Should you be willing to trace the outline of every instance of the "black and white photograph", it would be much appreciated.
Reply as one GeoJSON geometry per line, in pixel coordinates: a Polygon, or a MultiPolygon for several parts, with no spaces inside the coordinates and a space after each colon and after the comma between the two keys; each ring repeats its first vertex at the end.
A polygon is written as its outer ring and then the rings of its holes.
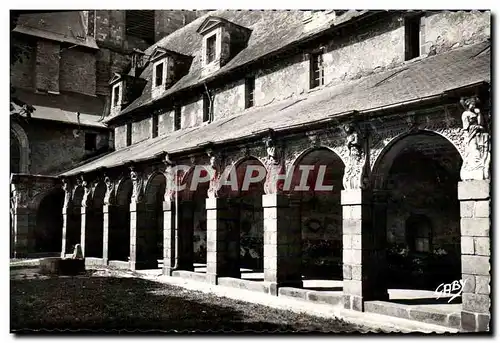
{"type": "MultiPolygon", "coordinates": [[[[9,335],[158,333],[163,334],[313,334],[381,336],[387,334],[413,334],[437,336],[492,335],[493,172],[492,9],[308,9],[305,2],[297,9],[224,9],[224,3],[205,3],[196,9],[9,9],[10,25],[9,40],[10,166],[4,223],[9,226],[9,287],[9,335]]],[[[329,6],[352,8],[347,1],[329,6]]],[[[174,4],[157,2],[157,8],[174,4]]]]}

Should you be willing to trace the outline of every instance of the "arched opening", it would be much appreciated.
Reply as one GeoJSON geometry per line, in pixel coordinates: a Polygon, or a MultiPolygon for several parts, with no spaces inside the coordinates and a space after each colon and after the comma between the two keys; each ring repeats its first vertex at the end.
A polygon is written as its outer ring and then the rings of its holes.
{"type": "Polygon", "coordinates": [[[27,135],[25,131],[22,126],[15,122],[11,122],[10,131],[10,144],[11,168],[11,173],[29,173],[29,163],[30,159],[29,154],[30,154],[29,143],[27,135]]]}
{"type": "Polygon", "coordinates": [[[145,224],[142,228],[144,232],[138,232],[138,237],[142,237],[141,241],[138,241],[137,252],[137,260],[154,261],[158,267],[158,263],[163,263],[163,206],[166,184],[166,177],[162,174],[158,173],[150,179],[146,187],[145,199],[146,201],[146,209],[145,224]]]}
{"type": "Polygon", "coordinates": [[[72,254],[76,245],[77,244],[81,244],[81,206],[84,193],[83,187],[78,186],[73,190],[72,205],[67,214],[66,243],[66,254],[72,254]]]}
{"type": "Polygon", "coordinates": [[[300,210],[302,241],[302,273],[304,280],[304,287],[307,288],[309,284],[308,280],[335,280],[335,284],[331,282],[324,284],[333,288],[338,288],[343,277],[342,270],[342,212],[341,199],[342,181],[344,170],[344,164],[337,154],[327,148],[322,147],[308,151],[298,158],[293,166],[291,178],[290,193],[300,199],[300,210]]]}
{"type": "Polygon", "coordinates": [[[226,198],[231,209],[228,213],[231,217],[226,224],[228,257],[234,266],[234,271],[240,271],[241,278],[256,281],[263,281],[264,257],[264,225],[262,199],[264,192],[264,183],[266,179],[266,168],[256,157],[248,157],[235,164],[222,181],[224,183],[219,192],[226,198]]]}
{"type": "Polygon", "coordinates": [[[62,236],[63,220],[62,209],[64,201],[64,191],[59,188],[50,192],[41,200],[36,213],[36,224],[34,232],[34,253],[39,254],[54,256],[60,255],[62,236]]]}
{"type": "Polygon", "coordinates": [[[21,159],[21,149],[19,141],[17,137],[13,132],[14,131],[10,131],[10,173],[20,173],[21,171],[21,165],[20,167],[21,159]]]}
{"type": "Polygon", "coordinates": [[[116,216],[114,216],[108,227],[108,258],[111,265],[111,261],[123,261],[128,262],[130,254],[130,206],[133,187],[132,181],[128,178],[121,181],[117,187],[116,196],[116,216]]]}
{"type": "MultiPolygon", "coordinates": [[[[373,221],[377,235],[383,235],[386,245],[387,276],[386,281],[388,289],[426,290],[433,293],[441,283],[450,283],[461,278],[461,261],[460,206],[457,195],[457,185],[460,179],[461,158],[455,147],[445,138],[432,132],[422,131],[402,137],[389,146],[376,163],[372,174],[375,193],[383,194],[386,201],[386,209],[374,215],[373,221]]],[[[389,297],[397,296],[395,292],[389,291],[389,297]]],[[[428,298],[434,298],[430,292],[428,298]]]]}
{"type": "Polygon", "coordinates": [[[93,192],[92,201],[91,206],[86,208],[87,214],[86,220],[85,243],[85,257],[103,258],[103,212],[104,198],[106,190],[106,186],[103,182],[99,182],[93,192]]]}
{"type": "Polygon", "coordinates": [[[184,189],[178,193],[178,218],[177,218],[179,245],[178,262],[178,269],[202,273],[206,273],[207,253],[207,230],[206,201],[209,185],[209,181],[201,182],[195,180],[205,180],[209,172],[204,168],[197,167],[189,170],[184,177],[180,185],[185,185],[184,189]]]}

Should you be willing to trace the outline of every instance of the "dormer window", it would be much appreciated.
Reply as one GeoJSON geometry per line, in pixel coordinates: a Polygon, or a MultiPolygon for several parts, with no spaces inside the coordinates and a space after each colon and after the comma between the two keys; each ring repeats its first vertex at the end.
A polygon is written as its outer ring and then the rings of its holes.
{"type": "Polygon", "coordinates": [[[164,91],[170,87],[180,78],[186,74],[189,68],[190,57],[176,52],[159,47],[156,47],[150,58],[150,62],[152,66],[151,78],[152,96],[154,98],[162,95],[164,91]]]}
{"type": "Polygon", "coordinates": [[[246,47],[251,31],[248,29],[219,17],[208,16],[196,31],[203,36],[202,64],[203,68],[202,72],[202,76],[206,76],[219,69],[229,61],[234,56],[246,47]]]}
{"type": "Polygon", "coordinates": [[[111,87],[111,102],[110,111],[111,115],[116,115],[121,111],[124,100],[124,78],[119,74],[115,74],[109,83],[111,87]]]}

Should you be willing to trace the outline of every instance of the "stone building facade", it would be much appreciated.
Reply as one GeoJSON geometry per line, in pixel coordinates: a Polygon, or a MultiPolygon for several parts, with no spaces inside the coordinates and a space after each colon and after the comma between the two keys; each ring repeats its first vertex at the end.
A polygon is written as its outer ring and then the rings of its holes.
{"type": "Polygon", "coordinates": [[[388,288],[435,289],[438,284],[467,279],[458,317],[446,317],[447,324],[468,331],[489,331],[490,307],[490,139],[491,135],[490,54],[490,12],[480,11],[212,11],[164,38],[132,58],[132,62],[110,80],[110,115],[103,121],[114,130],[115,151],[59,175],[63,191],[62,257],[80,242],[88,262],[138,270],[162,267],[166,275],[187,276],[221,285],[242,278],[245,270],[262,271],[264,280],[254,281],[260,290],[277,295],[304,287],[304,276],[342,280],[341,303],[347,309],[363,311],[389,299],[388,288]],[[247,192],[229,188],[222,176],[234,174],[240,181],[251,166],[263,166],[267,174],[247,192]],[[196,187],[177,192],[171,187],[175,179],[191,186],[198,165],[210,176],[196,187]],[[306,191],[290,191],[282,185],[287,176],[292,186],[309,185],[306,191]],[[311,166],[311,178],[303,179],[296,170],[304,165],[311,166]],[[314,189],[315,178],[320,174],[329,191],[314,189]],[[178,165],[190,167],[177,173],[178,165]]]}

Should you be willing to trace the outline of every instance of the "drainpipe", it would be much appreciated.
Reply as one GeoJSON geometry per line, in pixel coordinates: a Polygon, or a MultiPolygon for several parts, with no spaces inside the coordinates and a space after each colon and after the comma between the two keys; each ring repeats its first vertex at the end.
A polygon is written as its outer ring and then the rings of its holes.
{"type": "Polygon", "coordinates": [[[207,95],[207,97],[209,101],[209,122],[212,122],[213,120],[213,101],[207,86],[206,83],[204,83],[205,91],[207,95]]]}

